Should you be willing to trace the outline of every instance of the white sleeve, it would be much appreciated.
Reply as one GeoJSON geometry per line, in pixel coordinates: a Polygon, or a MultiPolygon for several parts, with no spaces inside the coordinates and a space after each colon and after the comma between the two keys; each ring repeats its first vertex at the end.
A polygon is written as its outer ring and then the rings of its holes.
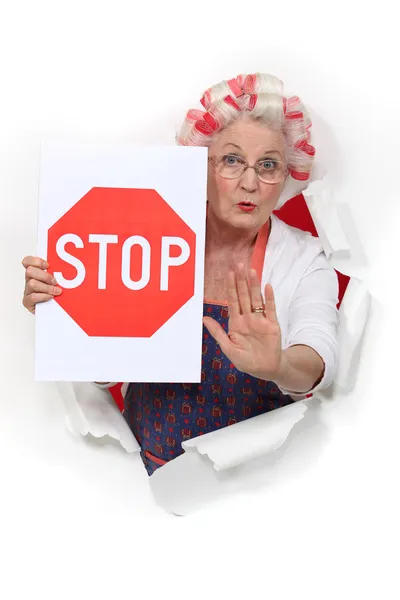
{"type": "Polygon", "coordinates": [[[338,278],[336,272],[329,264],[324,253],[321,252],[314,260],[310,266],[305,272],[296,290],[289,306],[287,335],[283,347],[285,349],[291,346],[300,344],[308,346],[315,350],[323,360],[325,368],[321,381],[311,390],[303,394],[299,394],[280,388],[283,393],[296,397],[304,397],[306,393],[314,392],[327,387],[331,384],[334,378],[338,361],[338,352],[337,335],[339,316],[337,307],[338,299],[338,278]]]}

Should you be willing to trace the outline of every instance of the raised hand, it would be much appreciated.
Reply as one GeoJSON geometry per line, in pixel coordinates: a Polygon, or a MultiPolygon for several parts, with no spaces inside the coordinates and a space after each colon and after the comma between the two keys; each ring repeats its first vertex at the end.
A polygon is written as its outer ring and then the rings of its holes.
{"type": "Polygon", "coordinates": [[[204,324],[220,346],[225,355],[229,358],[238,370],[263,379],[272,380],[279,375],[282,363],[281,332],[277,317],[273,290],[270,284],[265,285],[265,303],[262,297],[261,286],[255,270],[251,269],[248,275],[243,264],[239,264],[234,271],[229,274],[227,287],[228,295],[229,319],[228,333],[225,332],[218,322],[209,317],[204,317],[204,324]]]}

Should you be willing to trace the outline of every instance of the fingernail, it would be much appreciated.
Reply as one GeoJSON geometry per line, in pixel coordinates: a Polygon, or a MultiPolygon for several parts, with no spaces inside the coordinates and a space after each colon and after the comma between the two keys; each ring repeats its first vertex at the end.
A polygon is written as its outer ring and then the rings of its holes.
{"type": "Polygon", "coordinates": [[[58,295],[61,294],[62,290],[62,289],[57,287],[55,288],[54,289],[54,293],[58,295]]]}
{"type": "Polygon", "coordinates": [[[45,261],[42,261],[42,267],[46,269],[47,268],[49,267],[49,263],[45,261]]]}
{"type": "Polygon", "coordinates": [[[53,277],[51,281],[52,285],[57,286],[58,284],[58,283],[54,277],[53,277]]]}

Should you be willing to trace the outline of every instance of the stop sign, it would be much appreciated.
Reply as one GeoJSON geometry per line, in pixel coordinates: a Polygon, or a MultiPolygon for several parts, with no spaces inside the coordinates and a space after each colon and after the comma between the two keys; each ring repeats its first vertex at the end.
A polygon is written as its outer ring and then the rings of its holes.
{"type": "Polygon", "coordinates": [[[84,196],[48,230],[48,260],[50,267],[64,292],[54,299],[89,336],[120,337],[150,337],[193,296],[195,279],[195,258],[196,236],[189,226],[182,220],[165,200],[153,189],[100,188],[95,186],[84,196]]]}

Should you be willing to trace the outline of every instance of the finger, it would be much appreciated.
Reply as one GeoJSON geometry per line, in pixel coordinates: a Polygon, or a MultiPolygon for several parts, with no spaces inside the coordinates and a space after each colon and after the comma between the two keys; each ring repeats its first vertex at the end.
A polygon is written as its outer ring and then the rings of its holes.
{"type": "Polygon", "coordinates": [[[25,273],[25,281],[32,280],[30,279],[41,281],[50,285],[57,285],[57,281],[52,274],[40,268],[32,266],[27,266],[25,273]]]}
{"type": "Polygon", "coordinates": [[[34,313],[36,304],[46,302],[54,298],[52,297],[54,296],[50,295],[41,293],[34,293],[27,296],[26,295],[23,299],[23,303],[24,307],[28,309],[30,312],[34,313]]]}
{"type": "Polygon", "coordinates": [[[250,292],[245,268],[243,263],[238,263],[236,270],[236,281],[238,296],[240,306],[241,314],[250,313],[252,308],[251,303],[250,292]]]}
{"type": "Polygon", "coordinates": [[[275,299],[273,289],[270,283],[265,286],[265,314],[270,320],[274,322],[278,322],[276,311],[275,299]]]}
{"type": "MultiPolygon", "coordinates": [[[[264,307],[264,303],[261,292],[261,286],[255,269],[250,269],[249,280],[251,300],[252,309],[264,307]]],[[[260,313],[262,317],[264,313],[260,313]]]]}
{"type": "Polygon", "coordinates": [[[53,296],[60,295],[62,291],[62,289],[58,287],[48,285],[40,281],[34,279],[30,279],[32,280],[27,281],[25,287],[25,295],[30,295],[34,293],[42,293],[53,296]]]}
{"type": "Polygon", "coordinates": [[[34,314],[35,312],[35,305],[31,304],[30,300],[28,303],[28,297],[26,296],[24,296],[22,302],[23,306],[31,313],[34,314]]]}
{"type": "Polygon", "coordinates": [[[231,342],[227,334],[221,326],[217,321],[210,317],[204,317],[203,322],[206,327],[211,335],[212,335],[219,345],[224,354],[228,355],[231,342]]]}
{"type": "Polygon", "coordinates": [[[236,278],[235,274],[232,270],[228,275],[228,282],[227,293],[229,313],[230,318],[240,315],[240,306],[236,282],[236,278]]]}
{"type": "Polygon", "coordinates": [[[22,265],[26,268],[30,266],[36,267],[42,269],[47,269],[49,266],[48,262],[38,257],[26,256],[22,261],[22,265]]]}

